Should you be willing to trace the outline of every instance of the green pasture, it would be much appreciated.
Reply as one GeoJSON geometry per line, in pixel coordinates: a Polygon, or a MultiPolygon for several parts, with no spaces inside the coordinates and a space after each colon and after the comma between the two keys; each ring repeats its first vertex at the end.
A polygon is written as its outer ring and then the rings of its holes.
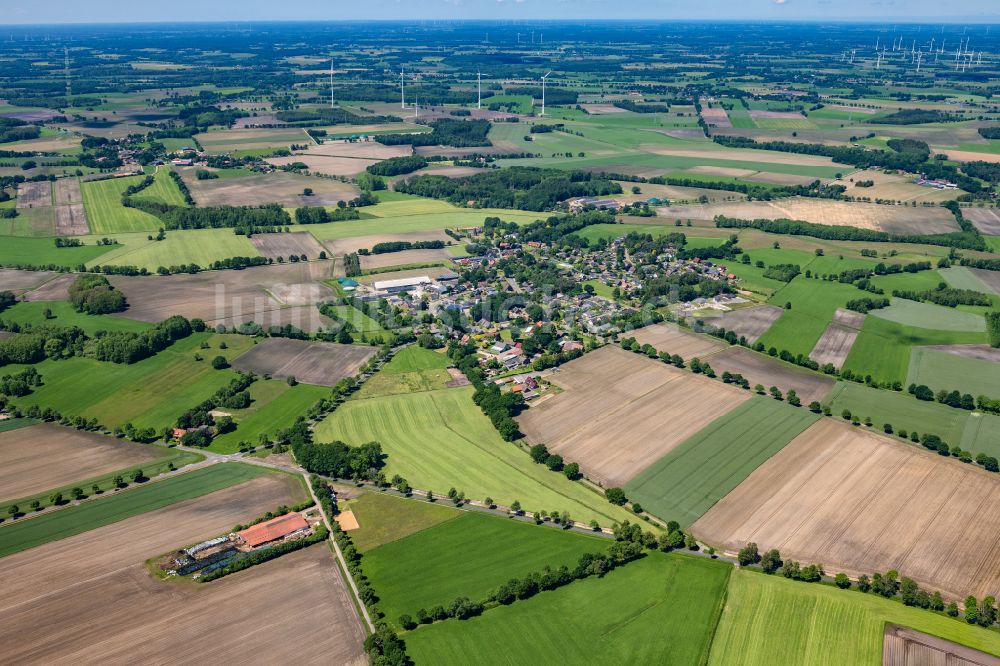
{"type": "MultiPolygon", "coordinates": [[[[44,237],[51,242],[51,237],[55,235],[55,208],[50,206],[18,209],[16,217],[0,219],[0,235],[9,236],[35,238],[44,237]]],[[[17,203],[14,199],[4,203],[6,208],[15,208],[17,203]]]]}
{"type": "Polygon", "coordinates": [[[8,555],[82,533],[185,500],[202,496],[274,472],[262,467],[236,463],[226,463],[213,465],[158,481],[136,486],[108,497],[98,499],[28,519],[22,519],[0,529],[0,557],[8,555]]]}
{"type": "Polygon", "coordinates": [[[237,424],[237,429],[219,436],[212,441],[209,450],[220,453],[234,453],[240,449],[240,442],[248,442],[253,446],[259,445],[261,435],[267,435],[270,439],[279,431],[290,427],[295,424],[297,417],[304,416],[309,409],[321,399],[329,396],[329,390],[324,387],[302,384],[291,387],[285,381],[260,379],[249,388],[252,401],[251,408],[231,412],[234,420],[237,424]]]}
{"type": "Polygon", "coordinates": [[[98,235],[107,235],[124,232],[154,232],[162,226],[162,222],[154,216],[134,208],[124,207],[121,203],[121,195],[129,186],[136,185],[142,181],[142,175],[133,177],[115,178],[97,181],[81,181],[82,196],[89,227],[92,233],[98,235]]]}
{"type": "MultiPolygon", "coordinates": [[[[852,299],[858,298],[861,292],[851,285],[808,278],[800,275],[772,294],[768,302],[782,307],[791,302],[791,309],[786,309],[782,316],[758,339],[764,346],[787,350],[793,354],[809,354],[832,320],[834,313],[852,299]]],[[[744,265],[732,266],[736,272],[744,265]]],[[[752,254],[760,254],[755,249],[752,254]]]]}
{"type": "Polygon", "coordinates": [[[600,578],[589,578],[552,591],[542,592],[535,597],[486,611],[482,616],[464,621],[450,620],[420,627],[404,635],[408,652],[415,662],[442,665],[463,664],[701,664],[706,663],[732,567],[727,564],[685,555],[653,552],[600,578]]]}
{"type": "Polygon", "coordinates": [[[154,181],[153,185],[137,193],[134,198],[140,200],[148,200],[175,206],[186,207],[187,204],[179,188],[170,176],[170,168],[165,166],[158,168],[154,176],[154,181]]]}
{"type": "Polygon", "coordinates": [[[0,265],[28,264],[38,266],[47,266],[51,265],[74,269],[81,264],[89,263],[109,251],[111,247],[89,244],[78,247],[56,248],[53,238],[36,238],[5,236],[0,239],[0,265]]]}
{"type": "Polygon", "coordinates": [[[371,398],[388,395],[445,389],[452,378],[445,369],[450,363],[448,357],[441,353],[416,346],[410,346],[400,352],[374,376],[367,381],[358,393],[358,398],[371,398]]]}
{"type": "Polygon", "coordinates": [[[631,514],[624,509],[611,505],[600,495],[532,461],[524,451],[500,438],[489,420],[472,401],[472,387],[457,388],[350,400],[316,426],[315,437],[322,441],[340,440],[355,445],[370,441],[379,441],[388,457],[385,473],[389,477],[399,473],[415,488],[443,493],[452,487],[465,492],[466,497],[480,499],[490,496],[499,504],[508,506],[517,499],[527,511],[552,510],[567,511],[574,520],[585,521],[595,519],[605,526],[628,519],[631,514]]]}
{"type": "Polygon", "coordinates": [[[359,528],[350,532],[353,543],[359,551],[366,552],[453,519],[463,515],[463,511],[446,502],[428,502],[408,499],[385,493],[384,492],[362,492],[359,497],[348,500],[339,504],[341,511],[351,510],[359,524],[359,528]]]}
{"type": "Polygon", "coordinates": [[[113,315],[90,315],[76,311],[68,301],[21,301],[4,311],[2,316],[4,320],[22,324],[38,325],[42,324],[63,327],[78,326],[90,336],[99,331],[142,331],[150,328],[151,324],[113,315]],[[45,310],[50,310],[50,319],[45,317],[45,310]]]}
{"type": "Polygon", "coordinates": [[[683,527],[692,524],[758,467],[816,421],[819,417],[802,407],[796,408],[769,398],[755,396],[714,421],[632,479],[625,488],[627,496],[634,502],[639,502],[645,510],[665,520],[677,520],[683,527]]]}
{"type": "Polygon", "coordinates": [[[235,234],[232,229],[221,229],[168,230],[165,240],[159,241],[140,240],[134,245],[129,243],[124,250],[99,263],[111,265],[130,265],[154,271],[161,266],[170,266],[194,263],[202,267],[207,267],[215,261],[238,256],[247,257],[258,257],[260,253],[246,236],[235,234]]]}
{"type": "Polygon", "coordinates": [[[995,303],[997,294],[973,273],[967,267],[959,266],[953,266],[948,268],[937,270],[939,274],[949,286],[958,289],[965,289],[982,293],[989,295],[994,298],[995,303]]]}
{"type": "Polygon", "coordinates": [[[892,298],[890,307],[872,311],[869,316],[889,321],[902,325],[942,331],[969,333],[983,333],[986,329],[985,319],[982,315],[934,304],[896,298],[892,298]]]}
{"type": "Polygon", "coordinates": [[[429,610],[437,605],[447,606],[455,597],[464,596],[474,599],[484,599],[504,582],[550,566],[555,569],[561,566],[574,567],[583,553],[602,553],[611,545],[607,539],[556,529],[547,525],[540,526],[476,512],[465,512],[455,518],[366,552],[363,559],[364,572],[379,593],[379,605],[389,621],[395,624],[402,613],[415,616],[420,607],[429,610]]]}
{"type": "MultiPolygon", "coordinates": [[[[532,213],[521,211],[482,209],[466,209],[450,207],[439,212],[414,213],[400,212],[397,206],[392,212],[384,208],[376,218],[310,225],[308,229],[318,240],[322,241],[380,234],[400,234],[409,232],[451,228],[464,228],[482,225],[486,217],[497,216],[504,220],[523,224],[545,217],[546,213],[532,213]]],[[[413,203],[408,201],[391,202],[370,207],[369,212],[375,213],[374,208],[393,206],[413,203]]],[[[421,208],[426,200],[419,200],[421,208]]]]}
{"type": "Polygon", "coordinates": [[[884,628],[887,622],[907,627],[992,654],[1000,655],[1000,634],[942,614],[904,605],[877,595],[841,590],[825,585],[803,583],[776,576],[736,569],[730,579],[727,598],[708,662],[712,666],[770,666],[774,664],[793,664],[808,666],[828,664],[881,666],[884,628]]]}
{"type": "Polygon", "coordinates": [[[993,362],[969,358],[927,347],[914,347],[912,350],[906,384],[926,385],[935,390],[959,390],[963,393],[969,393],[974,396],[985,395],[991,397],[1000,397],[1000,364],[993,362]]]}

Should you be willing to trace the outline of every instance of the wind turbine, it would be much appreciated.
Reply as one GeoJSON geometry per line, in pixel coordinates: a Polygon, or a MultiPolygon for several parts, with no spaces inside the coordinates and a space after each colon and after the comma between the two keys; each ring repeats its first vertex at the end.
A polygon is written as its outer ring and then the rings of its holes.
{"type": "Polygon", "coordinates": [[[541,117],[544,117],[545,113],[545,90],[546,80],[549,75],[551,75],[552,71],[549,71],[547,74],[541,77],[542,87],[542,106],[541,117]]]}
{"type": "Polygon", "coordinates": [[[404,85],[404,71],[401,67],[400,78],[400,82],[401,104],[401,108],[404,109],[406,108],[405,102],[404,85]]]}
{"type": "Polygon", "coordinates": [[[335,107],[334,92],[334,61],[335,60],[331,59],[330,71],[329,75],[330,79],[330,98],[331,108],[335,107]]]}
{"type": "Polygon", "coordinates": [[[481,109],[481,71],[477,71],[477,87],[478,91],[477,100],[477,109],[481,109]]]}

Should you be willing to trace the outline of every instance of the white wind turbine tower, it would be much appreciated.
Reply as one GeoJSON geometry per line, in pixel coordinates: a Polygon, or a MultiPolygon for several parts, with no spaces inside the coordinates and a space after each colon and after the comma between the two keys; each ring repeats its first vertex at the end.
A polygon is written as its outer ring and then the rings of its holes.
{"type": "Polygon", "coordinates": [[[542,106],[541,117],[544,117],[545,113],[545,92],[546,80],[549,75],[551,75],[552,71],[549,71],[547,74],[541,77],[542,87],[542,106]]]}
{"type": "Polygon", "coordinates": [[[481,71],[477,71],[477,92],[478,90],[477,99],[477,109],[481,109],[481,71]]]}
{"type": "Polygon", "coordinates": [[[401,67],[400,78],[400,82],[401,104],[401,108],[404,109],[406,108],[405,102],[404,85],[404,71],[401,67]]]}
{"type": "Polygon", "coordinates": [[[334,90],[334,61],[335,60],[331,59],[330,72],[329,76],[330,88],[330,100],[331,108],[335,107],[334,90]]]}

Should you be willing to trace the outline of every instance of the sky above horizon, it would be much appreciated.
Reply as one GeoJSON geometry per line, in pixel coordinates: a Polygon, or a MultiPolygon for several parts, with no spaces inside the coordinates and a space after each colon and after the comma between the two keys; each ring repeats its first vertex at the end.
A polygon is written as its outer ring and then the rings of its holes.
{"type": "Polygon", "coordinates": [[[175,0],[165,3],[123,2],[119,0],[48,0],[38,5],[11,0],[0,0],[4,24],[108,23],[194,21],[340,20],[481,20],[612,19],[644,18],[666,20],[679,19],[780,21],[785,20],[876,20],[905,22],[914,21],[1000,22],[1000,0],[957,0],[945,3],[938,0],[712,0],[711,4],[698,0],[368,0],[364,2],[346,2],[342,0],[286,0],[278,4],[271,0],[175,0]]]}

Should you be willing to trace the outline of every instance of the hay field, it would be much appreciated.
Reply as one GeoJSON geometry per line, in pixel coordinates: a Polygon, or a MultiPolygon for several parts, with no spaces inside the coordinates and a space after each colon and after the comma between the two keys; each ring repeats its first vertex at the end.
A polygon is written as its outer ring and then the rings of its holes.
{"type": "Polygon", "coordinates": [[[616,346],[607,346],[564,365],[548,378],[564,391],[533,406],[518,418],[521,429],[532,443],[545,443],[550,450],[561,455],[568,461],[577,462],[588,477],[608,486],[621,486],[710,422],[745,401],[749,396],[741,390],[624,350],[616,346]]]}
{"type": "Polygon", "coordinates": [[[1000,235],[1000,210],[993,208],[965,208],[961,210],[964,217],[970,221],[983,235],[1000,235]]]}
{"type": "Polygon", "coordinates": [[[763,354],[754,352],[739,346],[733,346],[707,359],[717,374],[727,371],[736,374],[741,374],[753,385],[760,383],[766,388],[777,386],[784,394],[790,389],[794,389],[804,404],[821,399],[827,394],[834,384],[834,380],[828,377],[816,374],[763,354]]]}
{"type": "Polygon", "coordinates": [[[928,587],[952,598],[995,593],[1000,583],[1000,553],[993,547],[1000,522],[992,508],[1000,498],[1000,479],[978,468],[827,418],[812,426],[752,474],[691,527],[699,538],[733,552],[752,540],[763,549],[778,548],[785,558],[825,564],[828,571],[854,575],[894,569],[928,587]]]}
{"type": "Polygon", "coordinates": [[[361,646],[364,636],[347,592],[325,545],[318,545],[202,586],[157,580],[148,573],[143,563],[147,559],[215,535],[277,506],[298,501],[281,475],[268,475],[240,485],[128,519],[0,560],[0,577],[6,593],[0,604],[0,661],[7,663],[171,663],[213,660],[275,661],[290,658],[303,663],[364,664],[361,646]],[[302,636],[303,640],[273,641],[274,633],[302,636]]]}
{"type": "Polygon", "coordinates": [[[267,338],[231,362],[235,368],[281,379],[292,377],[303,383],[324,386],[333,386],[342,378],[355,375],[362,364],[374,354],[374,347],[282,338],[267,338]]]}
{"type": "Polygon", "coordinates": [[[294,173],[280,172],[203,180],[197,180],[194,169],[185,169],[181,172],[195,200],[199,206],[246,205],[256,206],[271,203],[277,203],[288,208],[304,206],[335,206],[339,200],[348,201],[358,196],[360,190],[352,184],[330,179],[316,178],[294,173]],[[314,190],[311,196],[302,195],[306,187],[314,190]]]}
{"type": "Polygon", "coordinates": [[[847,187],[845,195],[855,197],[867,197],[871,199],[884,199],[911,202],[912,201],[938,203],[954,199],[962,192],[918,185],[912,182],[912,178],[908,178],[897,174],[891,174],[876,170],[867,170],[853,173],[846,177],[832,182],[847,187]],[[857,181],[874,181],[874,185],[870,187],[857,187],[857,181]]]}
{"type": "Polygon", "coordinates": [[[168,449],[161,449],[116,439],[106,436],[48,424],[40,424],[0,433],[0,487],[4,499],[15,499],[153,460],[169,453],[168,449]]]}
{"type": "Polygon", "coordinates": [[[427,249],[425,250],[407,250],[396,252],[369,255],[360,257],[361,268],[365,270],[380,269],[388,267],[430,263],[450,263],[452,256],[444,249],[427,249]]]}
{"type": "Polygon", "coordinates": [[[952,213],[943,208],[913,208],[856,202],[833,201],[801,198],[791,198],[778,201],[733,202],[703,205],[661,207],[659,214],[670,218],[712,220],[718,215],[743,219],[783,219],[800,220],[824,225],[847,226],[903,234],[932,234],[960,231],[952,213]]]}
{"type": "Polygon", "coordinates": [[[365,171],[367,167],[375,164],[380,160],[322,155],[312,155],[305,153],[302,153],[287,157],[268,158],[267,162],[278,167],[297,162],[306,164],[310,172],[333,176],[342,176],[353,177],[365,171]]]}
{"type": "Polygon", "coordinates": [[[661,352],[667,352],[672,355],[677,354],[686,359],[697,357],[702,357],[720,350],[728,346],[713,338],[703,335],[692,333],[672,324],[653,324],[627,333],[622,337],[633,337],[642,345],[649,344],[661,352]]]}
{"type": "Polygon", "coordinates": [[[279,257],[287,258],[293,255],[298,256],[305,255],[309,260],[317,259],[323,248],[315,238],[308,232],[294,232],[290,233],[264,233],[251,236],[250,241],[262,256],[277,260],[279,257]]]}

